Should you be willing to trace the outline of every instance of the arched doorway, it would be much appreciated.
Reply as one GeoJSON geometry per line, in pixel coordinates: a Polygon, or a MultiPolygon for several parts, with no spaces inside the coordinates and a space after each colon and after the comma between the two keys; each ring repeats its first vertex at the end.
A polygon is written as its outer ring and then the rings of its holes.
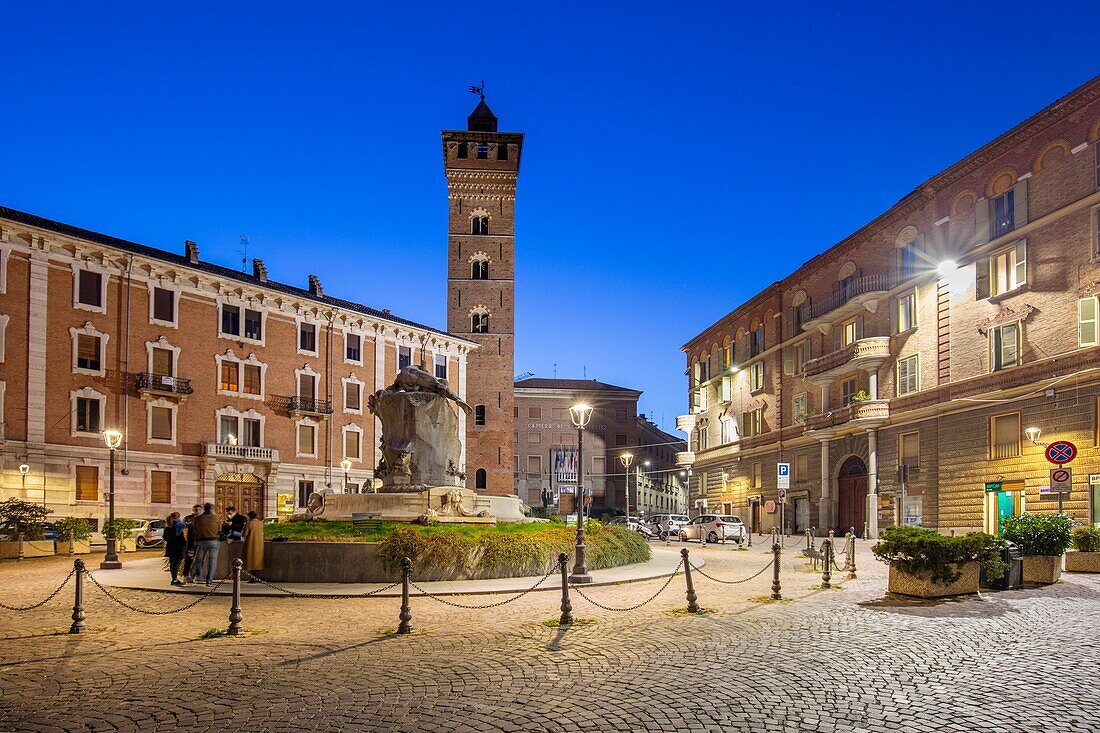
{"type": "Polygon", "coordinates": [[[239,514],[246,514],[250,511],[255,511],[259,516],[264,517],[265,491],[265,483],[253,473],[226,473],[217,477],[215,485],[215,514],[224,515],[227,506],[234,506],[239,514]]]}
{"type": "Polygon", "coordinates": [[[861,533],[866,519],[867,491],[868,478],[866,465],[859,456],[851,456],[841,466],[838,479],[838,532],[843,533],[854,527],[857,533],[861,533]]]}

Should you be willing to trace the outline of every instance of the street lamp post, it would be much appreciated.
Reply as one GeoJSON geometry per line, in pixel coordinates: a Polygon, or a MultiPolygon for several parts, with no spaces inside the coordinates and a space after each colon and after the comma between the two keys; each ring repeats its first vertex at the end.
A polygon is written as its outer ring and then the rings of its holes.
{"type": "Polygon", "coordinates": [[[102,435],[109,452],[109,513],[107,529],[107,546],[105,558],[100,565],[100,569],[120,569],[123,565],[119,560],[117,552],[117,540],[114,535],[115,509],[115,452],[121,444],[123,436],[121,432],[113,429],[103,431],[102,435]]]}
{"type": "Polygon", "coordinates": [[[340,463],[340,467],[342,468],[344,476],[343,491],[346,495],[347,491],[348,481],[348,476],[352,463],[349,459],[345,458],[340,463]]]}
{"type": "MultiPolygon", "coordinates": [[[[620,460],[624,468],[624,484],[626,511],[627,520],[629,524],[630,513],[629,510],[630,505],[629,484],[629,469],[633,459],[633,455],[627,452],[620,455],[620,460]]],[[[635,505],[636,513],[638,510],[638,502],[636,497],[635,505]]]]}
{"type": "Polygon", "coordinates": [[[576,554],[572,573],[569,577],[569,581],[575,584],[584,584],[593,582],[586,564],[585,550],[584,523],[584,501],[585,495],[583,479],[583,436],[584,430],[591,417],[593,408],[585,403],[579,403],[570,407],[571,420],[578,432],[578,451],[577,484],[576,494],[580,503],[577,508],[576,554]]]}

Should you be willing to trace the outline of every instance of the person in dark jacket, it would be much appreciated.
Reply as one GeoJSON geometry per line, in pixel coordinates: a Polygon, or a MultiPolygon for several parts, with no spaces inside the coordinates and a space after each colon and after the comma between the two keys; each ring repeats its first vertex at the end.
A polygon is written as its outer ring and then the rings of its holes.
{"type": "Polygon", "coordinates": [[[163,535],[165,550],[164,555],[169,559],[169,568],[171,575],[171,586],[183,586],[185,583],[179,579],[179,569],[187,548],[186,526],[181,519],[179,512],[173,512],[167,517],[163,535]]]}
{"type": "Polygon", "coordinates": [[[236,512],[235,507],[231,505],[226,507],[227,517],[223,524],[221,533],[224,538],[231,540],[241,540],[243,535],[243,531],[248,521],[247,517],[236,512]]]}
{"type": "Polygon", "coordinates": [[[186,551],[183,569],[183,576],[189,580],[195,580],[195,572],[193,571],[194,559],[196,552],[196,543],[194,535],[190,530],[194,518],[202,513],[203,505],[197,504],[192,506],[192,513],[183,518],[183,522],[187,528],[187,536],[186,551]]]}

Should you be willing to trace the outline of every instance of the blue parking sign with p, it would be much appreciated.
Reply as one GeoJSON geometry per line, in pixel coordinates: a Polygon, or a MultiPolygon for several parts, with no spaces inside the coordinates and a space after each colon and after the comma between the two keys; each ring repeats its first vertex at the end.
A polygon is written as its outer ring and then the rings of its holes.
{"type": "Polygon", "coordinates": [[[778,463],[778,476],[789,476],[790,467],[790,463],[778,463]]]}

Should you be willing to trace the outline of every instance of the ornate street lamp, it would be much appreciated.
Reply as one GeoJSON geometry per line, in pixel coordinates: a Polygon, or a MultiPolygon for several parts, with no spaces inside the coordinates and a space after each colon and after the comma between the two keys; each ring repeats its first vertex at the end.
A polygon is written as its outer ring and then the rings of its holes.
{"type": "Polygon", "coordinates": [[[1025,429],[1025,434],[1029,441],[1039,446],[1039,439],[1042,433],[1041,428],[1032,426],[1025,429]]]}
{"type": "Polygon", "coordinates": [[[592,579],[588,572],[585,555],[584,532],[584,501],[585,495],[583,479],[583,432],[591,417],[593,409],[590,405],[579,403],[570,407],[570,414],[572,422],[578,431],[578,448],[577,485],[576,494],[578,498],[577,517],[576,550],[575,562],[569,581],[576,584],[592,583],[592,579]]]}
{"type": "Polygon", "coordinates": [[[340,467],[342,468],[344,475],[344,480],[343,489],[344,493],[347,493],[348,475],[352,465],[352,463],[349,459],[345,458],[340,463],[340,467]]]}
{"type": "Polygon", "coordinates": [[[122,567],[117,554],[117,540],[114,535],[115,509],[115,453],[122,441],[123,435],[120,431],[113,429],[104,430],[102,435],[109,452],[109,514],[107,530],[107,547],[105,559],[100,565],[100,569],[118,569],[122,567]]]}
{"type": "MultiPolygon", "coordinates": [[[[626,515],[629,523],[630,514],[629,509],[630,505],[629,486],[629,468],[633,459],[633,455],[627,452],[620,455],[620,460],[624,468],[624,483],[626,510],[626,515]]],[[[638,502],[636,497],[635,506],[636,512],[638,509],[638,502]]]]}

